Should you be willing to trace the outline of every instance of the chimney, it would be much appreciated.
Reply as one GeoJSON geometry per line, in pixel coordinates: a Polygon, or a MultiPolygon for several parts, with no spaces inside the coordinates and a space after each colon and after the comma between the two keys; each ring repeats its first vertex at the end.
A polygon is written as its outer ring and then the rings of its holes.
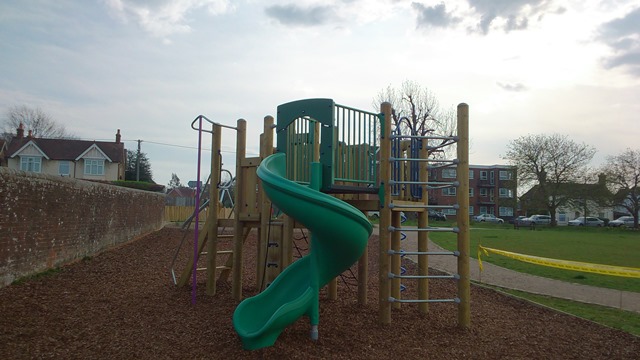
{"type": "Polygon", "coordinates": [[[598,185],[606,185],[606,174],[602,173],[601,172],[598,176],[598,185]]]}
{"type": "Polygon", "coordinates": [[[28,133],[28,138],[33,138],[32,130],[29,130],[28,133]]]}
{"type": "Polygon", "coordinates": [[[120,129],[117,129],[117,132],[115,138],[115,142],[116,144],[120,144],[121,142],[121,138],[120,129]]]}
{"type": "Polygon", "coordinates": [[[24,136],[24,125],[21,123],[20,123],[18,128],[17,129],[17,134],[16,138],[18,139],[22,139],[24,136]]]}

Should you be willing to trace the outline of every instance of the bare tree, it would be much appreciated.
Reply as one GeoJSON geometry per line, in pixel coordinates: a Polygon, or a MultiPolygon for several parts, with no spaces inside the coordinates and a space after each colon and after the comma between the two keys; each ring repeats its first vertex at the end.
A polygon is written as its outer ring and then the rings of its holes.
{"type": "Polygon", "coordinates": [[[579,144],[571,140],[565,135],[554,134],[550,135],[539,134],[523,136],[510,142],[506,153],[502,158],[518,168],[518,180],[526,186],[536,185],[532,190],[536,191],[533,197],[536,201],[536,205],[545,208],[551,216],[552,225],[556,226],[556,212],[557,208],[568,203],[571,197],[567,189],[580,180],[580,175],[586,172],[589,163],[597,151],[591,146],[584,144],[579,144]]]}
{"type": "Polygon", "coordinates": [[[623,153],[613,156],[608,156],[607,161],[602,170],[606,177],[607,183],[611,186],[614,193],[614,204],[623,207],[634,219],[634,227],[638,229],[640,206],[640,149],[633,150],[628,147],[623,153]]]}
{"type": "Polygon", "coordinates": [[[175,188],[179,188],[183,186],[179,178],[176,173],[172,173],[170,182],[168,183],[167,190],[169,191],[175,188]]]}
{"type": "MultiPolygon", "coordinates": [[[[431,135],[439,135],[450,136],[456,133],[456,116],[454,108],[441,109],[436,96],[426,88],[413,81],[405,80],[399,89],[389,86],[380,92],[374,99],[373,105],[377,110],[382,102],[390,102],[393,108],[392,119],[392,127],[398,133],[404,135],[416,135],[420,136],[431,135]]],[[[455,146],[444,147],[453,141],[436,140],[429,142],[429,146],[432,150],[430,154],[442,154],[449,156],[455,154],[455,146]]]]}
{"type": "Polygon", "coordinates": [[[72,137],[66,130],[63,125],[55,121],[50,115],[46,113],[38,107],[31,107],[25,105],[13,106],[8,109],[6,113],[5,118],[2,124],[2,133],[11,135],[16,133],[16,129],[22,124],[26,131],[30,131],[34,137],[45,138],[65,138],[72,137]]]}

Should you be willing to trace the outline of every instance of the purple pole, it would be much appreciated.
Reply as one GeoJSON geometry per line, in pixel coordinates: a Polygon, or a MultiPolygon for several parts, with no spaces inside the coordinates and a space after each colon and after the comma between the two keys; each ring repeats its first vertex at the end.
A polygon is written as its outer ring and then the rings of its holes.
{"type": "Polygon", "coordinates": [[[197,173],[196,192],[196,196],[195,200],[196,204],[195,211],[196,211],[195,218],[195,222],[194,251],[192,277],[192,298],[191,302],[194,306],[196,302],[196,293],[197,271],[198,248],[199,228],[199,220],[200,198],[200,177],[201,151],[202,119],[200,116],[199,120],[198,139],[197,173]]]}

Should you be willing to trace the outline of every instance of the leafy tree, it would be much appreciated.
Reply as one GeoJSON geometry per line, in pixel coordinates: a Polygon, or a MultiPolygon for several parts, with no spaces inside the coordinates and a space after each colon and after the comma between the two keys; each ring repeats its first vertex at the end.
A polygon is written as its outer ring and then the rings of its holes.
{"type": "Polygon", "coordinates": [[[614,204],[621,206],[634,217],[634,227],[638,229],[640,206],[640,149],[633,150],[628,148],[623,152],[614,156],[608,156],[607,161],[602,170],[606,176],[607,181],[614,191],[614,204]]]}
{"type": "Polygon", "coordinates": [[[5,118],[2,124],[2,132],[7,136],[13,136],[20,124],[23,124],[25,131],[31,131],[34,137],[45,138],[70,138],[75,137],[68,133],[63,125],[57,122],[48,114],[39,108],[29,107],[25,105],[10,107],[5,114],[5,118]]]}
{"type": "Polygon", "coordinates": [[[144,152],[137,152],[126,150],[127,161],[125,173],[125,180],[135,181],[137,180],[145,182],[153,182],[150,162],[144,152]],[[139,160],[139,179],[137,179],[138,169],[137,163],[139,160]]]}
{"type": "Polygon", "coordinates": [[[540,134],[536,135],[527,135],[511,141],[508,145],[508,149],[503,158],[518,168],[518,178],[523,186],[535,185],[534,206],[539,206],[547,210],[551,217],[553,226],[557,225],[556,218],[556,212],[557,208],[568,203],[572,195],[567,193],[569,188],[568,184],[574,184],[586,170],[596,151],[594,147],[584,144],[579,144],[571,140],[565,135],[554,134],[550,135],[540,134]]]}
{"type": "Polygon", "coordinates": [[[168,190],[172,190],[172,189],[181,187],[183,186],[177,174],[173,173],[172,173],[170,182],[168,184],[168,190]]]}

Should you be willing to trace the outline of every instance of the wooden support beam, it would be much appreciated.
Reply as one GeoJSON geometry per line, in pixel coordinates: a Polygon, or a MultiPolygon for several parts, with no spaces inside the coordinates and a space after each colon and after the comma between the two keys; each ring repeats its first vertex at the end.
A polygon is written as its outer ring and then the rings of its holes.
{"type": "Polygon", "coordinates": [[[241,237],[245,230],[245,225],[240,219],[238,215],[244,209],[246,202],[246,198],[244,193],[245,187],[242,171],[242,162],[246,156],[246,121],[240,118],[237,122],[236,169],[236,187],[235,196],[236,216],[234,220],[234,233],[236,236],[234,240],[233,268],[232,295],[235,300],[239,301],[242,297],[242,279],[243,255],[242,251],[243,245],[243,241],[241,237]]]}
{"type": "Polygon", "coordinates": [[[209,198],[209,215],[206,222],[207,242],[207,270],[206,295],[215,295],[216,290],[217,249],[218,239],[218,219],[219,191],[218,186],[220,179],[222,168],[221,155],[221,137],[222,127],[214,123],[213,127],[211,164],[209,198]]]}
{"type": "Polygon", "coordinates": [[[381,130],[380,155],[380,186],[382,187],[384,199],[380,199],[379,245],[379,321],[384,324],[389,324],[391,321],[391,309],[389,300],[390,294],[390,283],[388,276],[390,270],[388,252],[390,249],[390,232],[387,230],[391,224],[391,212],[388,207],[391,200],[391,187],[389,184],[391,177],[391,170],[389,160],[391,156],[391,144],[389,139],[391,132],[392,107],[390,103],[386,102],[381,104],[381,112],[383,115],[383,122],[381,130]]]}
{"type": "MultiPolygon", "coordinates": [[[[194,259],[192,254],[189,259],[186,267],[182,273],[178,281],[177,285],[181,287],[187,285],[191,277],[193,271],[194,259]]],[[[198,254],[201,254],[206,244],[207,235],[207,231],[200,231],[198,238],[198,248],[197,250],[198,254]]],[[[207,229],[206,223],[202,230],[207,229]]],[[[197,261],[197,259],[194,260],[197,261]]]]}
{"type": "Polygon", "coordinates": [[[469,144],[469,105],[462,103],[457,106],[457,127],[459,139],[457,145],[457,155],[458,159],[457,170],[457,179],[460,184],[457,193],[457,197],[459,208],[457,211],[458,237],[458,273],[461,277],[458,281],[458,295],[460,302],[458,305],[458,323],[461,328],[470,328],[470,270],[469,259],[470,251],[469,188],[469,156],[468,152],[469,144]]]}

